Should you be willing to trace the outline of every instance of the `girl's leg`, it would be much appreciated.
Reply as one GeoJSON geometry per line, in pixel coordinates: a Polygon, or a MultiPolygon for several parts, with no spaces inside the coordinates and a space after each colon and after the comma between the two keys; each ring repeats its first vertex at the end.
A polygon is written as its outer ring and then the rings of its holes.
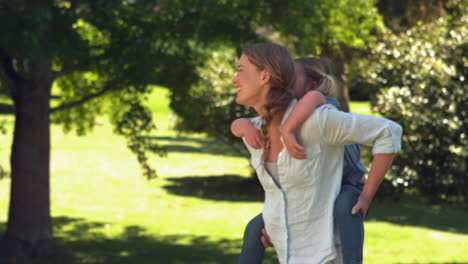
{"type": "Polygon", "coordinates": [[[257,215],[257,216],[250,220],[245,229],[243,240],[243,244],[241,253],[240,258],[238,264],[258,264],[262,263],[264,255],[265,249],[261,241],[261,237],[262,235],[261,231],[264,227],[264,223],[263,219],[262,214],[257,215]]]}
{"type": "Polygon", "coordinates": [[[363,254],[364,232],[363,220],[361,211],[355,215],[351,215],[351,210],[357,202],[357,200],[361,192],[362,188],[353,185],[343,184],[340,193],[335,202],[334,212],[335,220],[338,226],[340,233],[340,237],[343,256],[343,260],[345,264],[361,264],[363,260],[363,254]]]}

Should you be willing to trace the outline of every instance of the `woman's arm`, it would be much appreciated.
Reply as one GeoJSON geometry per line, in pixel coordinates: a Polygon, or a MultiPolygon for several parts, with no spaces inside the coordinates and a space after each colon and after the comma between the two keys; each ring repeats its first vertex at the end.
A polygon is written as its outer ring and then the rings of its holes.
{"type": "Polygon", "coordinates": [[[294,107],[284,124],[281,130],[281,134],[283,141],[291,156],[297,159],[306,159],[305,149],[298,143],[296,138],[293,132],[302,125],[305,120],[309,117],[316,107],[326,103],[326,101],[322,93],[315,91],[310,91],[304,95],[294,107]]]}
{"type": "Polygon", "coordinates": [[[369,172],[368,178],[365,184],[362,192],[359,197],[356,205],[352,209],[352,214],[357,214],[361,209],[364,218],[367,214],[368,209],[379,187],[391,165],[395,154],[374,154],[373,160],[371,164],[371,168],[369,172]]]}
{"type": "Polygon", "coordinates": [[[240,118],[235,120],[234,120],[231,125],[231,132],[237,137],[244,137],[248,144],[253,148],[258,149],[262,148],[263,144],[260,134],[260,133],[251,122],[248,118],[240,118]]]}
{"type": "Polygon", "coordinates": [[[326,105],[315,110],[316,114],[310,115],[301,128],[301,133],[302,137],[305,142],[316,142],[317,138],[321,143],[332,145],[339,145],[360,144],[372,147],[372,152],[374,155],[380,153],[395,153],[401,150],[401,140],[402,128],[399,124],[387,119],[370,115],[366,115],[342,112],[332,106],[326,105]]]}
{"type": "Polygon", "coordinates": [[[357,143],[369,146],[372,146],[372,150],[374,156],[367,181],[355,207],[353,208],[352,213],[356,213],[362,209],[364,217],[378,188],[391,165],[395,154],[401,149],[401,143],[402,127],[396,123],[390,120],[378,117],[367,115],[362,115],[342,112],[327,106],[316,109],[317,113],[306,120],[302,129],[307,130],[303,134],[309,137],[304,140],[311,141],[319,137],[322,143],[334,145],[344,145],[357,143]]]}

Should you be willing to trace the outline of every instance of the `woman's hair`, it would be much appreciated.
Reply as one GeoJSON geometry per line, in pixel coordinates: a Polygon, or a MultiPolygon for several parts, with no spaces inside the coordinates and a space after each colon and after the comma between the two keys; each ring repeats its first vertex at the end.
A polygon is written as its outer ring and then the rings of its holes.
{"type": "Polygon", "coordinates": [[[320,92],[326,96],[330,96],[334,97],[336,92],[336,82],[330,73],[330,69],[327,63],[321,59],[310,57],[304,57],[302,58],[295,59],[295,62],[300,64],[302,66],[308,83],[311,82],[315,82],[317,85],[315,90],[320,92]]]}
{"type": "Polygon", "coordinates": [[[267,43],[265,44],[258,44],[247,47],[243,52],[251,63],[255,65],[260,71],[263,70],[267,71],[271,76],[269,83],[270,89],[267,95],[266,103],[263,108],[263,112],[261,116],[262,123],[261,132],[263,143],[262,167],[266,158],[270,146],[269,141],[268,128],[274,116],[287,108],[294,97],[293,96],[292,86],[294,83],[295,73],[294,62],[288,50],[284,47],[280,45],[272,43],[267,43]]]}

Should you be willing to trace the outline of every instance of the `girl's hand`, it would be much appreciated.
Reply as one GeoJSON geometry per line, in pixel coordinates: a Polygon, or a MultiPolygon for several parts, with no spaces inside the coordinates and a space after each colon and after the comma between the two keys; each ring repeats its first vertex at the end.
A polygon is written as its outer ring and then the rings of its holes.
{"type": "Polygon", "coordinates": [[[289,132],[291,133],[282,133],[282,135],[283,141],[288,151],[292,157],[301,160],[303,160],[307,158],[306,151],[306,149],[300,145],[297,141],[295,136],[293,132],[289,132]]]}
{"type": "Polygon", "coordinates": [[[244,136],[249,146],[250,146],[255,149],[260,149],[263,147],[263,143],[262,138],[260,134],[260,131],[256,129],[254,125],[249,122],[249,124],[246,124],[244,128],[244,136]]]}

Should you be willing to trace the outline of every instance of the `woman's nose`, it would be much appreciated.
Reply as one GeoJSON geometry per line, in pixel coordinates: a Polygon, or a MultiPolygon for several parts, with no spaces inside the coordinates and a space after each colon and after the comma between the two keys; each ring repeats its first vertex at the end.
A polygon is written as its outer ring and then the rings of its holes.
{"type": "Polygon", "coordinates": [[[235,84],[237,83],[237,75],[232,79],[232,83],[235,84]]]}

